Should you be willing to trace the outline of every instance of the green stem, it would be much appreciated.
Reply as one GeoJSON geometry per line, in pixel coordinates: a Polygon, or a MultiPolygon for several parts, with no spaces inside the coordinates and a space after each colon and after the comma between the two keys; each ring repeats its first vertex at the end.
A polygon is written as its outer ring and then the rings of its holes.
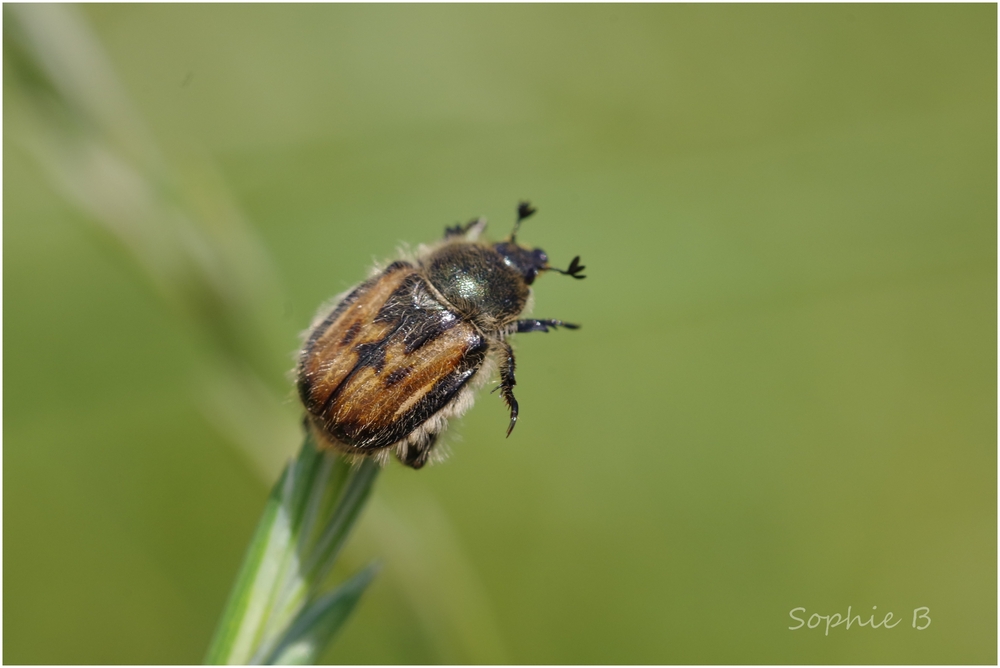
{"type": "Polygon", "coordinates": [[[337,605],[330,605],[332,594],[324,594],[320,589],[349,533],[364,506],[380,469],[374,461],[366,460],[354,468],[336,453],[318,451],[311,436],[307,435],[297,459],[287,465],[271,492],[207,655],[206,664],[263,663],[282,655],[275,649],[288,646],[294,634],[299,644],[312,643],[309,656],[317,655],[346,619],[371,576],[356,579],[349,596],[341,596],[337,605]]]}

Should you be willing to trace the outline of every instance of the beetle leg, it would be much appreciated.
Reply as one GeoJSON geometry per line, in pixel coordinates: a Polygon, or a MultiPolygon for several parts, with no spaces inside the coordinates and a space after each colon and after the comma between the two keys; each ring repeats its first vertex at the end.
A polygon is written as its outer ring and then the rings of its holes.
{"type": "Polygon", "coordinates": [[[510,421],[507,433],[508,438],[509,437],[516,423],[518,416],[518,403],[515,398],[513,392],[513,388],[516,384],[515,375],[515,360],[513,352],[509,344],[505,342],[501,344],[505,350],[500,362],[500,374],[501,384],[497,389],[501,390],[501,395],[510,410],[510,421]]]}
{"type": "Polygon", "coordinates": [[[446,240],[458,237],[465,237],[475,226],[480,225],[480,229],[476,231],[476,237],[480,231],[481,233],[481,228],[485,226],[485,219],[481,218],[477,218],[471,220],[464,224],[457,224],[453,226],[446,227],[444,237],[446,240]]]}
{"type": "Polygon", "coordinates": [[[397,458],[404,464],[415,469],[419,469],[423,467],[428,460],[429,455],[437,440],[437,434],[430,434],[424,439],[417,443],[408,446],[405,457],[400,457],[397,452],[397,458]]]}
{"type": "Polygon", "coordinates": [[[550,319],[543,320],[531,319],[517,320],[516,333],[524,333],[540,331],[543,332],[548,332],[550,327],[554,328],[563,327],[569,329],[578,329],[579,325],[564,322],[560,320],[550,319]]]}

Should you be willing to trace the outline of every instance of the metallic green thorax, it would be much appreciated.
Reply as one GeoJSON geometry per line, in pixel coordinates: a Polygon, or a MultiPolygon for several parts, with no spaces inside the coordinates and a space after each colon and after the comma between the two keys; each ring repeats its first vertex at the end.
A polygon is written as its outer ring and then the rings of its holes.
{"type": "Polygon", "coordinates": [[[464,243],[455,243],[446,245],[432,254],[424,263],[427,276],[435,288],[461,315],[476,320],[482,319],[499,322],[515,319],[526,306],[530,290],[525,275],[494,247],[476,245],[464,243]]]}

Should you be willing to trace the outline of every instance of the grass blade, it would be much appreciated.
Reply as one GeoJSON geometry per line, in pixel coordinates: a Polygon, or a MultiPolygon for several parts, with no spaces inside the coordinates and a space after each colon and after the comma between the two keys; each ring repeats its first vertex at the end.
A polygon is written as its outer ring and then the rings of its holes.
{"type": "Polygon", "coordinates": [[[363,593],[378,571],[377,565],[373,564],[339,586],[336,590],[319,598],[302,610],[283,637],[281,642],[264,663],[275,665],[301,665],[315,663],[347,619],[363,593]]]}
{"type": "Polygon", "coordinates": [[[321,587],[350,531],[364,507],[380,468],[374,461],[366,460],[354,468],[336,453],[318,450],[308,433],[298,456],[288,465],[270,495],[206,658],[206,664],[239,664],[268,662],[270,657],[287,657],[288,662],[313,650],[320,652],[349,614],[374,573],[372,568],[366,569],[332,593],[324,594],[321,587]]]}
{"type": "Polygon", "coordinates": [[[221,620],[209,649],[205,662],[211,664],[227,663],[227,659],[234,654],[241,635],[245,634],[245,629],[258,625],[262,612],[250,609],[254,592],[259,592],[262,587],[257,585],[262,573],[268,572],[265,562],[272,562],[274,545],[273,535],[276,528],[283,490],[288,483],[291,465],[289,465],[273,488],[246,554],[221,620]]]}

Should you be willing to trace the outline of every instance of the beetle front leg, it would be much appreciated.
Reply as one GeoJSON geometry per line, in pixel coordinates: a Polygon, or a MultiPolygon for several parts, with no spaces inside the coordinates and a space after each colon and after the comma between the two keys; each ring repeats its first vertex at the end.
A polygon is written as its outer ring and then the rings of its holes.
{"type": "Polygon", "coordinates": [[[524,333],[540,331],[543,332],[548,332],[550,327],[554,329],[561,327],[569,329],[579,329],[579,325],[564,322],[560,320],[550,319],[543,320],[531,319],[525,319],[523,320],[518,320],[516,324],[516,333],[524,333]]]}
{"type": "Polygon", "coordinates": [[[513,388],[516,384],[515,375],[515,359],[512,349],[508,343],[505,342],[501,344],[503,348],[503,355],[500,361],[500,368],[499,368],[501,384],[494,390],[499,389],[502,397],[510,410],[510,421],[506,436],[509,437],[516,423],[518,416],[518,403],[515,398],[513,392],[513,388]]]}

